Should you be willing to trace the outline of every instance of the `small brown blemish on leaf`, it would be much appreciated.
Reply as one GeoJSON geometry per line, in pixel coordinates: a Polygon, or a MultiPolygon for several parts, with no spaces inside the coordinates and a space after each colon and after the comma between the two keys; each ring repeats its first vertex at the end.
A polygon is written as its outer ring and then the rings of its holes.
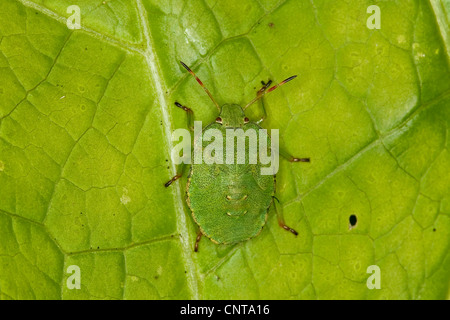
{"type": "Polygon", "coordinates": [[[274,24],[275,23],[272,22],[268,23],[268,26],[271,28],[275,27],[274,26],[274,24]]]}

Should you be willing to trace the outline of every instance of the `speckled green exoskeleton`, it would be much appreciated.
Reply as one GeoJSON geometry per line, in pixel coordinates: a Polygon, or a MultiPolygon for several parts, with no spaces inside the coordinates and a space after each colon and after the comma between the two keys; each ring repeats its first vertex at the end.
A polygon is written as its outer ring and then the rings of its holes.
{"type": "MultiPolygon", "coordinates": [[[[275,194],[276,175],[262,175],[259,169],[263,166],[259,162],[255,164],[246,163],[242,164],[221,164],[191,163],[186,188],[186,200],[194,220],[199,225],[199,230],[194,247],[197,252],[199,242],[203,234],[216,244],[232,244],[248,240],[258,235],[265,225],[270,207],[274,203],[279,225],[284,229],[297,235],[296,231],[286,225],[281,214],[278,210],[274,199],[278,201],[275,194]]],[[[192,75],[203,88],[219,110],[219,115],[214,122],[204,128],[203,133],[208,129],[219,129],[223,134],[223,141],[225,141],[226,129],[234,129],[241,128],[245,131],[252,129],[259,131],[259,124],[267,117],[262,97],[297,76],[293,76],[288,78],[276,85],[270,87],[272,81],[262,82],[262,88],[257,92],[256,97],[243,108],[236,104],[224,104],[221,108],[201,81],[187,65],[181,62],[182,66],[192,75]],[[250,121],[243,111],[257,100],[261,100],[263,117],[255,122],[250,121]]],[[[188,127],[193,130],[194,117],[191,109],[175,101],[176,106],[187,112],[188,127]]],[[[292,156],[280,149],[279,154],[291,162],[310,162],[310,158],[297,158],[292,156]]],[[[186,165],[181,165],[182,170],[164,185],[167,187],[183,176],[186,165]]],[[[266,137],[269,141],[270,146],[270,137],[266,137]]],[[[224,158],[226,157],[224,148],[224,158]]]]}

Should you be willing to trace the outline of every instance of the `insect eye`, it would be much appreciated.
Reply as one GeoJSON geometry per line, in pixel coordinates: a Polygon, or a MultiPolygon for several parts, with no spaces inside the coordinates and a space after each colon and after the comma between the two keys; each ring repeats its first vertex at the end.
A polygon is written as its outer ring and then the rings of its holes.
{"type": "Polygon", "coordinates": [[[249,118],[247,117],[244,118],[244,123],[248,123],[249,122],[249,118]]]}
{"type": "Polygon", "coordinates": [[[217,123],[222,123],[222,118],[221,117],[217,117],[216,120],[217,123]]]}

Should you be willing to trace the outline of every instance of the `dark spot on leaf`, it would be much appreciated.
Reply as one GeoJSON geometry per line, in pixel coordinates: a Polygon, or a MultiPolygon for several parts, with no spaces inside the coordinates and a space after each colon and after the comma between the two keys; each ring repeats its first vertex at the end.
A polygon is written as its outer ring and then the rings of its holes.
{"type": "Polygon", "coordinates": [[[160,276],[156,275],[155,274],[154,279],[158,279],[159,277],[160,276]]]}
{"type": "Polygon", "coordinates": [[[271,28],[275,27],[274,26],[274,23],[272,22],[271,22],[267,25],[271,28]]]}
{"type": "Polygon", "coordinates": [[[436,228],[433,228],[433,232],[437,231],[436,230],[436,228]]]}
{"type": "Polygon", "coordinates": [[[349,219],[349,223],[351,228],[355,227],[355,226],[357,223],[357,219],[356,215],[352,214],[353,215],[350,215],[349,219]]]}

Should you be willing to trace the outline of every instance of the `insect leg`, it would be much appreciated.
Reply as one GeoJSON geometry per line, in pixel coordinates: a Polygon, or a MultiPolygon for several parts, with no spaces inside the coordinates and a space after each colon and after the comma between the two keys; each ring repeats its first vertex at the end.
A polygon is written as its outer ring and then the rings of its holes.
{"type": "Polygon", "coordinates": [[[185,171],[186,167],[187,167],[185,163],[182,163],[180,164],[181,168],[180,173],[178,173],[167,182],[163,185],[167,188],[168,187],[175,181],[182,177],[185,171]]]}
{"type": "Polygon", "coordinates": [[[280,147],[279,150],[279,154],[284,158],[291,162],[310,162],[310,158],[297,158],[289,154],[287,151],[280,147]]]}
{"type": "Polygon", "coordinates": [[[198,246],[202,236],[202,234],[200,230],[197,235],[197,236],[194,249],[195,252],[198,252],[198,246]]]}
{"type": "Polygon", "coordinates": [[[205,91],[208,95],[212,101],[216,106],[220,113],[221,109],[220,106],[218,104],[215,100],[210,92],[205,86],[202,82],[196,75],[186,64],[181,61],[180,60],[181,65],[194,77],[199,84],[205,91]]]}
{"type": "MultiPolygon", "coordinates": [[[[282,213],[278,211],[276,202],[272,200],[274,204],[274,206],[277,216],[279,226],[283,228],[283,229],[292,233],[297,236],[298,234],[296,231],[285,224],[284,219],[282,213]]],[[[278,204],[279,202],[279,200],[274,196],[273,195],[273,199],[277,200],[278,204]]]]}
{"type": "MultiPolygon", "coordinates": [[[[262,95],[269,86],[271,85],[272,81],[273,80],[269,80],[266,84],[264,81],[261,81],[261,82],[263,86],[257,93],[257,96],[262,95]]],[[[267,116],[267,115],[264,103],[264,97],[261,97],[261,108],[262,106],[263,115],[261,119],[256,122],[258,124],[259,124],[264,121],[267,116]]]]}
{"type": "Polygon", "coordinates": [[[192,109],[188,108],[189,107],[184,106],[177,102],[175,102],[175,105],[183,110],[187,113],[187,123],[189,130],[194,131],[194,115],[192,109]]]}

